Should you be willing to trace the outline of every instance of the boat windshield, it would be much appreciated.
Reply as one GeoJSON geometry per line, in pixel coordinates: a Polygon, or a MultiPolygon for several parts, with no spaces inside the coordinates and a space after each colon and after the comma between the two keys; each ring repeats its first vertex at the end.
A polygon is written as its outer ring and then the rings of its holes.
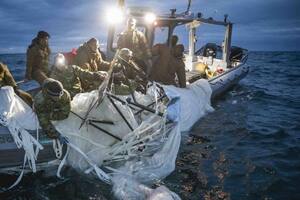
{"type": "Polygon", "coordinates": [[[160,43],[166,43],[168,41],[169,27],[156,27],[155,30],[153,45],[160,43]]]}
{"type": "MultiPolygon", "coordinates": [[[[225,31],[223,27],[205,24],[203,24],[197,28],[196,33],[195,54],[198,55],[204,56],[203,53],[208,45],[210,47],[212,46],[215,52],[215,58],[220,59],[222,59],[222,43],[224,39],[224,37],[225,31]]],[[[176,26],[174,30],[173,35],[178,35],[179,39],[178,43],[184,45],[185,49],[185,54],[189,54],[189,31],[188,27],[184,25],[179,25],[181,26],[176,26]]]]}

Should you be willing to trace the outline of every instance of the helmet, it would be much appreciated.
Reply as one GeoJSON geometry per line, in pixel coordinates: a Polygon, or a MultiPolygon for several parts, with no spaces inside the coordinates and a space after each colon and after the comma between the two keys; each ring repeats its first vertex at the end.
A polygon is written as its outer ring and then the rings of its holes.
{"type": "Polygon", "coordinates": [[[46,37],[50,38],[49,32],[48,34],[46,31],[39,31],[37,35],[37,38],[46,38],[46,37]]]}
{"type": "Polygon", "coordinates": [[[128,62],[133,56],[133,55],[132,51],[127,48],[124,48],[120,50],[118,54],[118,57],[122,60],[124,60],[128,62]]]}
{"type": "Polygon", "coordinates": [[[51,78],[47,78],[43,83],[42,87],[43,89],[47,94],[47,95],[55,97],[60,97],[62,96],[64,92],[63,90],[63,86],[60,82],[56,80],[51,78]]]}

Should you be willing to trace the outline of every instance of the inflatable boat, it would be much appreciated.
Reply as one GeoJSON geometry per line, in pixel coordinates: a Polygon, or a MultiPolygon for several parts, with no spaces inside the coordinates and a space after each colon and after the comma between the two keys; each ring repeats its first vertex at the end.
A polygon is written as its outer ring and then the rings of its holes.
{"type": "MultiPolygon", "coordinates": [[[[187,29],[189,44],[188,50],[185,54],[185,59],[187,83],[187,88],[182,89],[171,86],[160,86],[167,91],[175,92],[180,99],[181,110],[187,110],[179,115],[183,115],[182,119],[194,119],[187,122],[182,122],[180,131],[188,131],[197,120],[207,112],[211,111],[210,104],[210,100],[213,100],[231,88],[247,75],[249,68],[246,63],[248,57],[247,50],[237,47],[232,47],[231,43],[232,23],[227,21],[227,17],[222,21],[216,21],[211,18],[203,18],[201,13],[195,14],[188,13],[176,14],[176,10],[171,10],[171,13],[163,15],[158,15],[150,20],[143,15],[150,12],[142,8],[131,8],[129,12],[131,16],[135,17],[140,30],[143,30],[151,47],[155,44],[156,37],[159,38],[159,30],[166,30],[166,38],[161,39],[170,43],[170,37],[176,33],[176,29],[181,26],[185,26],[187,29]],[[221,26],[226,28],[224,40],[220,46],[210,43],[207,44],[198,50],[196,50],[197,42],[197,29],[205,24],[221,26]],[[200,105],[203,99],[207,99],[206,105],[200,105]],[[193,112],[195,108],[199,108],[197,112],[193,112]],[[189,109],[192,112],[188,113],[189,109]]],[[[0,171],[6,173],[10,171],[14,171],[23,170],[30,167],[29,165],[24,165],[24,149],[20,148],[15,142],[9,130],[6,126],[0,125],[0,171]]],[[[39,143],[44,147],[39,152],[36,158],[37,170],[48,167],[57,161],[58,157],[62,159],[62,155],[58,156],[54,149],[55,143],[51,140],[40,130],[39,133],[39,143]]],[[[118,33],[116,29],[117,24],[110,24],[108,35],[106,53],[108,58],[113,59],[116,53],[115,43],[118,33]]],[[[39,89],[36,84],[24,83],[19,86],[34,95],[39,89]]],[[[122,105],[130,106],[126,99],[111,95],[107,100],[115,99],[122,105]]],[[[149,113],[154,108],[145,106],[147,104],[138,104],[139,108],[149,113]]],[[[35,138],[37,138],[37,131],[27,131],[35,138]]],[[[64,155],[67,151],[65,146],[61,151],[64,155]]],[[[79,118],[83,118],[84,115],[79,115],[76,120],[84,120],[79,118]]],[[[137,151],[144,151],[142,145],[137,151]]],[[[60,129],[65,130],[65,126],[60,129]]],[[[90,96],[86,93],[85,97],[90,96]]]]}

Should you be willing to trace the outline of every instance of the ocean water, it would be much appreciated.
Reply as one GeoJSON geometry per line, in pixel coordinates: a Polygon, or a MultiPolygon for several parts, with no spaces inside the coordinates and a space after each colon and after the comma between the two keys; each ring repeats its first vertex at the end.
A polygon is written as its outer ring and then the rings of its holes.
{"type": "MultiPolygon", "coordinates": [[[[237,86],[213,103],[215,111],[202,118],[189,133],[184,133],[176,164],[176,170],[156,185],[165,185],[171,190],[179,194],[182,199],[189,199],[193,200],[208,199],[300,199],[300,66],[300,52],[250,52],[247,64],[250,66],[251,70],[247,77],[240,82],[237,86]]],[[[53,176],[49,176],[47,172],[40,172],[36,174],[26,175],[18,187],[7,193],[0,194],[0,199],[114,199],[110,187],[98,181],[81,175],[69,169],[64,172],[65,179],[61,180],[53,176]]],[[[25,65],[25,55],[21,54],[13,55],[0,55],[0,60],[8,64],[16,80],[21,80],[24,75],[25,65]]],[[[12,182],[16,177],[9,175],[0,175],[1,186],[4,181],[12,182]]]]}

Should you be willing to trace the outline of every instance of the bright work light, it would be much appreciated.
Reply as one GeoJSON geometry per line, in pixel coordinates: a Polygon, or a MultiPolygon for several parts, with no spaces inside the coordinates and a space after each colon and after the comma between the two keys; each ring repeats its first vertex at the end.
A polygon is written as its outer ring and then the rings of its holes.
{"type": "Polygon", "coordinates": [[[123,20],[123,14],[122,10],[116,7],[111,7],[113,8],[107,9],[106,14],[106,19],[109,24],[118,24],[122,22],[123,20]]]}
{"type": "Polygon", "coordinates": [[[144,17],[144,18],[146,22],[146,23],[151,24],[156,20],[156,15],[153,13],[146,13],[144,17]]]}

